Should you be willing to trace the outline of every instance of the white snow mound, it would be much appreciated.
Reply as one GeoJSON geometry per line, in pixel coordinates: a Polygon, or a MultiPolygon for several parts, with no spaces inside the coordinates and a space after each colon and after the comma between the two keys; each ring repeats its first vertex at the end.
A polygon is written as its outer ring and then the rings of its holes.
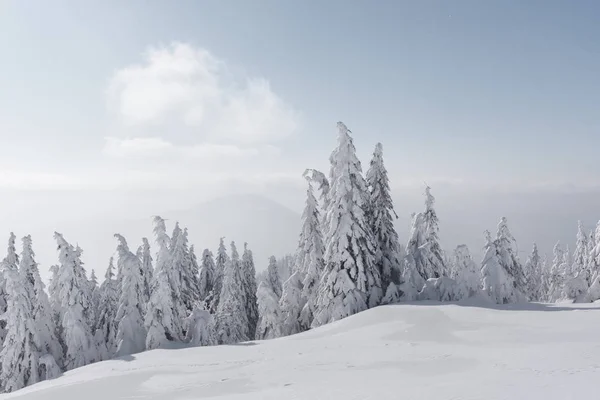
{"type": "Polygon", "coordinates": [[[384,399],[439,400],[550,399],[592,398],[600,371],[600,304],[558,306],[534,304],[476,307],[473,303],[447,304],[422,302],[379,307],[305,333],[281,339],[236,345],[152,351],[121,359],[98,363],[74,370],[57,379],[40,383],[11,394],[0,395],[0,399],[41,400],[103,400],[136,399],[186,400],[210,398],[221,399],[277,400],[286,399],[384,399]]]}

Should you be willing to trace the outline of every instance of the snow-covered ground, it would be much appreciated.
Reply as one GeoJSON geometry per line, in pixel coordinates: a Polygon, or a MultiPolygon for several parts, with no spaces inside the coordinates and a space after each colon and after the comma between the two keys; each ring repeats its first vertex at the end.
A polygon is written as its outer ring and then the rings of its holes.
{"type": "Polygon", "coordinates": [[[0,399],[43,400],[102,400],[135,399],[187,400],[208,398],[229,399],[322,399],[365,400],[369,399],[484,400],[505,399],[516,400],[597,398],[597,380],[600,375],[600,305],[546,305],[530,304],[488,308],[466,304],[414,303],[376,308],[309,332],[281,339],[227,346],[152,351],[122,359],[99,363],[72,371],[53,381],[44,382],[11,394],[0,395],[0,399]]]}

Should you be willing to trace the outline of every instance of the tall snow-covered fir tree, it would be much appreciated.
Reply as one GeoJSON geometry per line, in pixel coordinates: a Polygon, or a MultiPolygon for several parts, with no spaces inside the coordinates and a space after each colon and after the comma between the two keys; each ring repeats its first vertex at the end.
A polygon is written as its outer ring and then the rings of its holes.
{"type": "MultiPolygon", "coordinates": [[[[270,295],[259,301],[259,308],[264,314],[268,309],[272,308],[280,314],[278,319],[280,325],[279,334],[285,336],[298,333],[309,328],[312,315],[305,315],[303,320],[302,312],[305,306],[306,300],[303,294],[302,274],[299,270],[295,270],[288,279],[283,283],[282,294],[277,308],[269,304],[271,295],[276,297],[266,282],[259,286],[259,291],[262,290],[262,296],[270,295]],[[260,301],[264,302],[261,307],[260,301]]],[[[312,312],[308,307],[306,313],[312,312]]]]}
{"type": "Polygon", "coordinates": [[[296,256],[296,262],[292,276],[285,282],[282,297],[282,308],[284,319],[284,334],[290,334],[297,333],[296,330],[304,330],[309,329],[313,321],[319,292],[319,284],[324,271],[324,254],[325,250],[321,228],[322,226],[318,203],[314,195],[312,184],[309,179],[308,183],[306,203],[302,216],[302,229],[300,234],[296,256]],[[300,324],[296,325],[298,320],[300,324]]]}
{"type": "Polygon", "coordinates": [[[252,251],[248,247],[247,243],[244,243],[244,250],[241,263],[241,271],[244,289],[244,295],[246,299],[245,307],[249,326],[248,325],[249,338],[254,338],[256,334],[256,329],[259,317],[259,313],[257,299],[257,292],[256,271],[254,263],[252,251]]]}
{"type": "Polygon", "coordinates": [[[326,217],[327,229],[325,237],[326,249],[325,258],[326,268],[320,289],[314,317],[312,325],[316,327],[354,314],[379,304],[382,298],[381,278],[375,262],[376,242],[366,215],[369,204],[369,198],[367,184],[363,177],[361,164],[356,155],[356,150],[348,129],[342,122],[338,122],[338,144],[331,157],[329,204],[326,217]]]}
{"type": "Polygon", "coordinates": [[[412,216],[411,228],[406,248],[405,267],[403,273],[403,280],[406,282],[403,286],[407,300],[414,300],[417,294],[423,287],[426,280],[435,275],[433,268],[428,259],[427,254],[426,227],[425,221],[423,213],[417,213],[412,216]]]}
{"type": "Polygon", "coordinates": [[[153,259],[151,253],[151,247],[148,239],[145,236],[142,240],[142,246],[138,249],[137,254],[141,261],[142,265],[142,275],[144,279],[144,293],[145,305],[149,300],[154,268],[153,267],[153,259]]]}
{"type": "Polygon", "coordinates": [[[430,270],[432,275],[424,279],[437,278],[444,275],[446,269],[443,252],[439,242],[439,221],[434,208],[435,199],[431,192],[431,188],[426,185],[425,192],[425,211],[423,215],[423,218],[425,226],[425,239],[426,245],[423,249],[424,257],[429,266],[426,271],[430,270]]]}
{"type": "Polygon", "coordinates": [[[194,291],[193,295],[195,300],[195,304],[193,309],[197,308],[195,307],[205,299],[200,296],[200,283],[199,279],[200,269],[197,256],[195,252],[195,245],[190,245],[188,254],[190,270],[192,279],[192,287],[194,291]]]}
{"type": "Polygon", "coordinates": [[[508,227],[506,218],[503,216],[498,224],[496,240],[496,247],[498,255],[498,259],[501,265],[510,277],[517,292],[523,296],[527,297],[527,284],[523,268],[517,256],[517,248],[516,241],[508,227]]]}
{"type": "Polygon", "coordinates": [[[279,303],[279,299],[277,295],[273,290],[272,286],[268,283],[263,281],[260,284],[257,291],[258,296],[259,313],[260,317],[258,323],[256,334],[256,340],[263,340],[276,338],[282,336],[281,330],[282,326],[281,322],[282,318],[279,303]]]}
{"type": "MultiPolygon", "coordinates": [[[[19,271],[24,279],[24,284],[28,286],[31,291],[30,298],[32,307],[31,312],[34,322],[38,345],[38,349],[40,356],[48,355],[44,359],[53,358],[52,362],[58,366],[62,366],[62,356],[63,350],[56,334],[57,330],[53,317],[53,311],[47,294],[45,291],[45,286],[41,278],[32,245],[32,240],[30,235],[22,237],[22,251],[20,259],[19,271]]],[[[40,371],[40,380],[53,377],[46,375],[52,371],[40,371]]]]}
{"type": "Polygon", "coordinates": [[[180,300],[179,285],[179,278],[177,272],[173,270],[172,254],[170,248],[170,241],[166,231],[165,221],[157,215],[154,219],[154,232],[159,250],[157,256],[150,297],[145,318],[145,326],[147,331],[146,346],[148,350],[162,347],[169,342],[182,340],[183,335],[183,322],[179,315],[183,304],[180,300]]]}
{"type": "Polygon", "coordinates": [[[467,246],[465,244],[457,246],[453,253],[450,265],[450,278],[454,279],[459,286],[463,287],[459,289],[464,293],[466,297],[470,297],[479,292],[481,281],[480,269],[476,262],[473,259],[467,246]]]}
{"type": "Polygon", "coordinates": [[[117,343],[116,356],[123,356],[138,353],[145,350],[146,330],[144,324],[145,302],[145,280],[142,274],[143,270],[142,261],[137,255],[132,253],[128,246],[126,239],[121,235],[115,233],[115,237],[118,241],[117,252],[119,257],[117,263],[118,269],[122,271],[122,276],[121,289],[116,318],[117,324],[117,330],[116,339],[117,343]]]}
{"type": "Polygon", "coordinates": [[[562,299],[561,298],[564,282],[565,272],[564,268],[566,264],[565,261],[565,252],[559,240],[555,245],[553,249],[553,258],[550,270],[548,301],[555,302],[562,299]]]}
{"type": "Polygon", "coordinates": [[[524,266],[524,271],[527,278],[527,290],[526,292],[530,301],[542,301],[543,294],[542,293],[542,260],[539,254],[538,248],[536,243],[534,243],[531,254],[529,256],[524,266]]]}
{"type": "Polygon", "coordinates": [[[482,274],[482,292],[490,298],[494,303],[501,304],[515,303],[519,300],[519,296],[516,290],[513,277],[508,272],[502,265],[497,247],[497,241],[493,241],[489,231],[485,231],[485,236],[486,244],[484,248],[485,254],[482,263],[481,276],[482,274]]]}
{"type": "Polygon", "coordinates": [[[224,237],[221,237],[215,261],[215,276],[213,289],[209,303],[211,304],[209,308],[212,313],[216,313],[218,308],[222,290],[224,275],[225,268],[230,260],[224,242],[224,237]]]}
{"type": "Polygon", "coordinates": [[[228,260],[224,268],[224,274],[222,288],[217,313],[217,326],[216,333],[219,344],[232,344],[249,340],[249,324],[245,304],[246,299],[245,296],[239,256],[237,249],[233,241],[231,244],[231,259],[228,260]]]}
{"type": "Polygon", "coordinates": [[[576,245],[575,249],[573,253],[573,260],[572,271],[579,276],[584,279],[589,283],[590,278],[586,266],[587,260],[589,255],[588,250],[588,237],[585,230],[583,223],[580,221],[578,221],[578,228],[576,245]]]}
{"type": "Polygon", "coordinates": [[[402,270],[400,257],[401,251],[397,233],[394,227],[393,217],[397,218],[390,193],[389,181],[383,158],[383,144],[377,143],[366,178],[370,193],[369,216],[371,227],[378,245],[375,262],[380,270],[383,293],[385,293],[386,303],[392,303],[398,301],[403,293],[399,290],[402,270]]]}
{"type": "Polygon", "coordinates": [[[278,301],[280,299],[282,292],[282,283],[279,277],[277,265],[277,260],[275,256],[271,256],[269,259],[269,264],[267,268],[267,282],[277,297],[278,301]]]}
{"type": "Polygon", "coordinates": [[[99,349],[104,353],[100,355],[102,360],[110,359],[117,352],[117,313],[119,301],[119,295],[120,291],[117,288],[117,284],[114,271],[114,260],[111,256],[105,275],[105,279],[100,288],[100,301],[98,311],[98,319],[95,336],[99,349]]]}
{"type": "Polygon", "coordinates": [[[38,369],[39,351],[39,342],[36,325],[32,313],[32,307],[33,286],[27,283],[27,279],[19,274],[16,264],[16,253],[14,249],[14,234],[11,233],[12,250],[9,244],[9,255],[1,265],[6,285],[7,299],[7,310],[1,317],[6,323],[6,336],[0,355],[2,362],[2,369],[0,375],[0,381],[3,391],[12,392],[39,381],[38,369]],[[12,255],[14,259],[8,260],[12,255]]]}
{"type": "Polygon", "coordinates": [[[75,248],[67,242],[59,232],[54,234],[58,245],[59,259],[60,266],[58,271],[57,294],[60,304],[60,316],[61,328],[65,350],[64,367],[69,370],[83,366],[99,360],[99,356],[90,324],[92,317],[92,296],[89,283],[87,279],[80,259],[81,249],[75,248]]]}
{"type": "Polygon", "coordinates": [[[189,253],[187,228],[181,231],[177,223],[173,236],[177,238],[172,248],[172,256],[173,269],[178,272],[178,278],[180,289],[181,301],[184,308],[179,313],[182,320],[192,311],[198,299],[198,282],[197,277],[193,272],[191,259],[189,253]]]}
{"type": "Polygon", "coordinates": [[[214,260],[212,252],[208,249],[204,249],[202,256],[202,262],[199,273],[199,281],[200,299],[205,302],[206,302],[214,288],[215,282],[216,269],[214,260]]]}

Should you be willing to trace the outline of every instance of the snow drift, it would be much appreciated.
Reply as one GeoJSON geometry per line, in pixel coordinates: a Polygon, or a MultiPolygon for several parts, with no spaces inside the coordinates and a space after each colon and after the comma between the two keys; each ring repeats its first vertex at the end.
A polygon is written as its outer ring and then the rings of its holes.
{"type": "Polygon", "coordinates": [[[600,348],[597,337],[600,327],[600,304],[553,306],[537,304],[475,307],[472,301],[446,304],[426,302],[379,307],[304,333],[280,339],[234,345],[151,351],[119,359],[94,364],[65,373],[62,377],[37,384],[14,393],[0,395],[0,399],[40,400],[105,399],[184,400],[209,398],[228,399],[416,399],[437,400],[460,399],[544,399],[587,398],[596,391],[595,384],[600,368],[600,348]]]}

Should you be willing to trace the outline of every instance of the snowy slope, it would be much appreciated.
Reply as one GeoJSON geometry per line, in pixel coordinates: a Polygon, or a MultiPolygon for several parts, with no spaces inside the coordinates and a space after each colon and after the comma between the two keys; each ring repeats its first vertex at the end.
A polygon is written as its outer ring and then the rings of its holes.
{"type": "Polygon", "coordinates": [[[98,400],[143,399],[186,400],[207,398],[228,399],[331,399],[336,400],[389,399],[432,400],[557,399],[596,398],[596,380],[600,373],[600,305],[566,306],[525,305],[493,309],[451,304],[420,303],[416,304],[380,307],[304,334],[270,341],[218,347],[152,351],[124,359],[95,364],[68,373],[52,382],[45,382],[12,394],[2,395],[0,399],[43,400],[98,400]]]}

